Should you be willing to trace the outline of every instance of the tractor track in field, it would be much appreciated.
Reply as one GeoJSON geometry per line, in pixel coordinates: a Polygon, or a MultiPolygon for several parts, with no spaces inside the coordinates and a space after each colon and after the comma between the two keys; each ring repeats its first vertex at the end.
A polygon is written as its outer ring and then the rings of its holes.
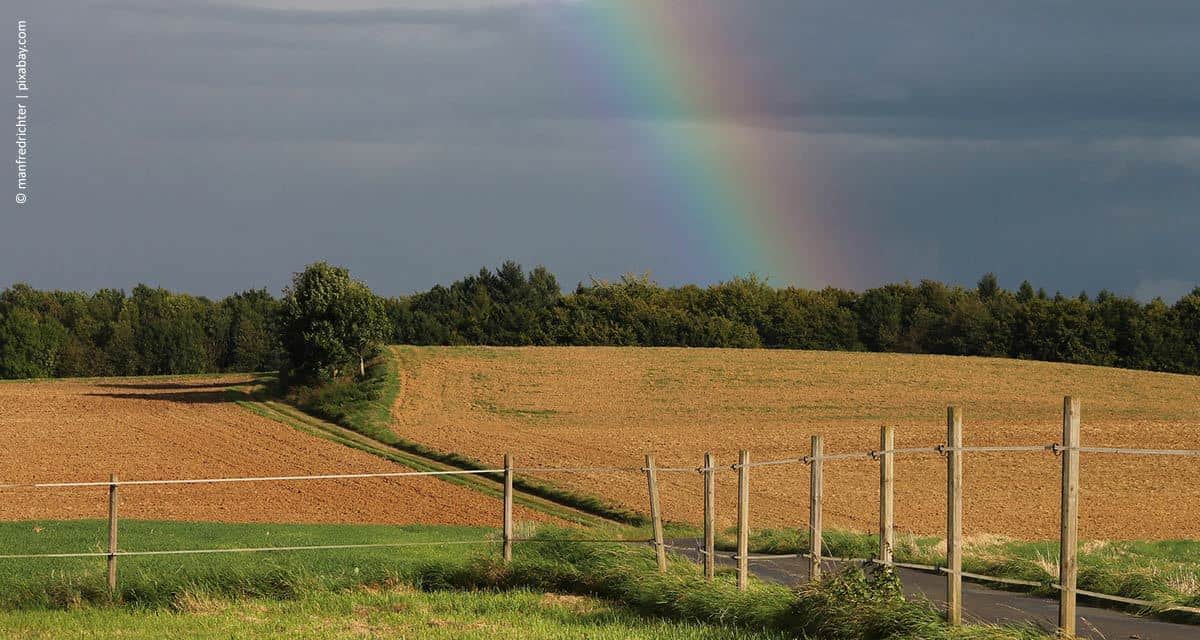
{"type": "MultiPolygon", "coordinates": [[[[239,400],[239,404],[249,411],[292,427],[306,433],[386,459],[418,471],[448,471],[462,468],[410,452],[306,413],[293,405],[272,399],[239,400]]],[[[580,525],[617,524],[602,517],[582,511],[566,505],[526,493],[516,489],[514,493],[514,503],[528,509],[563,521],[580,525]]],[[[469,488],[492,498],[502,499],[502,483],[500,474],[474,475],[436,476],[437,480],[469,488]]]]}

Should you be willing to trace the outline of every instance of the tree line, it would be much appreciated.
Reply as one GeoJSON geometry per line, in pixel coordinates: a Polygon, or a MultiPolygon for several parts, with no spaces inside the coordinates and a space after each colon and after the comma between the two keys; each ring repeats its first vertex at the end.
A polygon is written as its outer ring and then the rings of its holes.
{"type": "Polygon", "coordinates": [[[235,294],[218,301],[139,285],[129,293],[108,288],[91,293],[60,291],[39,291],[21,283],[0,292],[0,378],[18,378],[69,376],[114,376],[269,370],[278,368],[282,361],[275,322],[279,302],[266,290],[253,290],[235,294]]]}
{"type": "Polygon", "coordinates": [[[382,342],[434,345],[612,345],[816,349],[996,356],[1200,374],[1200,287],[1173,304],[1157,299],[1146,303],[1105,291],[1074,296],[1050,295],[1026,282],[1013,292],[1002,288],[993,274],[985,275],[973,289],[928,280],[888,285],[867,290],[776,288],[754,275],[709,286],[662,287],[644,276],[626,276],[615,282],[593,281],[564,294],[555,276],[542,266],[529,271],[509,261],[495,270],[484,269],[449,285],[397,298],[379,298],[342,268],[318,263],[297,274],[280,299],[263,290],[251,290],[215,300],[139,285],[129,293],[108,289],[90,293],[36,290],[20,283],[0,292],[0,378],[168,374],[280,370],[291,376],[325,379],[348,371],[361,372],[363,360],[382,342]]]}

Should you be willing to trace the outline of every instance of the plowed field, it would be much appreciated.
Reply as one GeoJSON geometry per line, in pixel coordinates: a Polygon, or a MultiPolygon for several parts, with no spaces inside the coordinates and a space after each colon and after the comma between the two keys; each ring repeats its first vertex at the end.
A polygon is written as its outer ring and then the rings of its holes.
{"type": "MultiPolygon", "coordinates": [[[[661,466],[698,466],[706,449],[715,452],[722,466],[735,462],[737,449],[748,448],[756,461],[808,454],[810,434],[823,433],[827,453],[877,449],[880,424],[897,426],[897,447],[931,446],[945,441],[946,404],[957,403],[964,409],[965,445],[1040,445],[1060,441],[1062,397],[1069,394],[1082,399],[1082,440],[1086,445],[1200,449],[1200,377],[999,359],[796,351],[617,348],[404,348],[396,348],[404,378],[394,413],[394,430],[403,437],[491,461],[507,450],[517,455],[517,466],[639,466],[645,452],[655,452],[661,466]]],[[[1080,536],[1093,539],[1200,538],[1200,459],[1083,455],[1080,536]]],[[[1052,453],[970,453],[965,460],[965,529],[968,535],[998,534],[1022,538],[1052,538],[1057,535],[1060,463],[1052,453]]],[[[945,527],[945,461],[937,455],[897,459],[896,520],[900,530],[936,534],[945,527]]],[[[826,462],[826,524],[868,531],[877,526],[878,464],[867,461],[826,462]]],[[[751,522],[757,526],[798,526],[807,519],[808,467],[787,465],[753,469],[751,522]]],[[[552,480],[647,511],[644,477],[632,473],[594,476],[559,474],[552,480]]],[[[701,509],[700,479],[694,474],[661,474],[665,518],[698,522],[701,509]]],[[[723,526],[734,522],[735,475],[725,469],[718,475],[718,513],[723,526]]]]}
{"type": "MultiPolygon", "coordinates": [[[[0,483],[107,480],[111,472],[127,480],[404,471],[403,466],[315,437],[249,412],[229,400],[223,388],[246,378],[229,377],[139,380],[21,382],[0,384],[0,483]]],[[[131,518],[244,522],[355,523],[500,525],[500,501],[434,478],[391,478],[203,485],[122,486],[120,496],[120,515],[131,518]]],[[[106,517],[106,488],[24,490],[0,489],[0,519],[54,519],[106,517]]],[[[522,519],[546,519],[538,514],[517,507],[522,519]]]]}

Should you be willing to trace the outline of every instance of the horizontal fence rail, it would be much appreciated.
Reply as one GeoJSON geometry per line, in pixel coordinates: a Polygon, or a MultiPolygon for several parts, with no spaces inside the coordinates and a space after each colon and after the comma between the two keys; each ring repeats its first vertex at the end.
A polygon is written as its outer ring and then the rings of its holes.
{"type": "Polygon", "coordinates": [[[1175,611],[1200,614],[1200,609],[1077,589],[1077,529],[1078,461],[1081,454],[1200,457],[1200,449],[1163,449],[1079,446],[1079,402],[1064,398],[1063,442],[1043,445],[999,445],[965,446],[961,444],[961,410],[951,407],[947,442],[926,446],[894,447],[894,427],[881,428],[880,448],[867,451],[825,452],[821,436],[813,436],[811,455],[750,462],[749,451],[741,450],[737,464],[719,466],[710,452],[699,466],[659,467],[651,454],[642,466],[515,466],[507,453],[504,468],[174,479],[118,480],[115,474],[107,481],[73,481],[0,483],[0,490],[68,488],[108,488],[109,510],[108,551],[0,554],[0,560],[34,559],[107,558],[109,591],[115,595],[117,558],[123,557],[275,552],[466,545],[503,545],[503,560],[510,561],[513,544],[582,543],[652,545],[661,571],[667,570],[666,549],[695,553],[704,563],[705,578],[713,579],[713,558],[723,558],[735,561],[738,589],[747,589],[750,562],[807,559],[811,579],[819,579],[822,561],[868,564],[945,574],[947,578],[947,621],[955,625],[961,618],[961,580],[965,579],[1037,589],[1054,589],[1060,593],[1059,631],[1064,636],[1073,635],[1075,627],[1075,597],[1079,596],[1160,611],[1175,611]],[[346,480],[351,479],[502,475],[503,487],[502,536],[486,539],[153,550],[121,550],[117,544],[118,522],[117,514],[119,487],[346,480]],[[961,480],[964,454],[1002,454],[1051,452],[1062,459],[1063,470],[1060,553],[1060,574],[1057,580],[1036,581],[966,572],[961,568],[961,480]],[[554,539],[517,537],[513,532],[513,478],[515,474],[636,474],[646,476],[653,538],[582,538],[554,539]],[[946,456],[948,485],[947,561],[943,566],[893,561],[894,529],[892,499],[896,456],[946,456]],[[880,465],[880,547],[875,558],[835,558],[822,554],[823,464],[827,461],[877,461],[880,465]],[[749,552],[750,513],[749,496],[750,471],[755,468],[782,465],[806,465],[810,470],[809,551],[783,554],[754,554],[749,552]],[[657,477],[659,473],[698,474],[703,478],[704,538],[693,547],[665,543],[657,477]],[[716,552],[714,479],[717,472],[731,470],[737,474],[737,552],[716,552]]]}

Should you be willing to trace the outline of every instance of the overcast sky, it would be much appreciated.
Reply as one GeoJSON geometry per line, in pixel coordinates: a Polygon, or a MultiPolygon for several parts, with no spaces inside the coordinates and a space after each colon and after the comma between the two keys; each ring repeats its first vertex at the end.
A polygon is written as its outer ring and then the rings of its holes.
{"type": "Polygon", "coordinates": [[[0,232],[0,286],[23,281],[42,288],[130,287],[140,282],[216,297],[251,287],[281,288],[304,264],[321,259],[347,266],[380,293],[401,295],[507,260],[547,265],[564,284],[647,271],[662,284],[711,283],[738,275],[679,230],[687,200],[648,177],[629,132],[688,124],[695,129],[745,127],[795,161],[772,174],[805,186],[804,219],[836,221],[837,233],[809,223],[804,242],[823,242],[837,262],[820,275],[771,273],[771,262],[744,255],[741,262],[782,285],[863,287],[922,277],[969,284],[991,270],[1011,289],[1025,278],[1052,291],[1100,290],[1175,300],[1200,279],[1200,2],[939,0],[912,3],[694,0],[662,1],[668,11],[705,12],[732,66],[752,75],[756,96],[731,108],[679,111],[593,93],[573,34],[588,31],[578,2],[522,2],[510,0],[232,0],[216,3],[175,0],[121,0],[109,2],[25,2],[20,9],[29,21],[32,123],[29,203],[16,207],[10,193],[0,232]]]}

